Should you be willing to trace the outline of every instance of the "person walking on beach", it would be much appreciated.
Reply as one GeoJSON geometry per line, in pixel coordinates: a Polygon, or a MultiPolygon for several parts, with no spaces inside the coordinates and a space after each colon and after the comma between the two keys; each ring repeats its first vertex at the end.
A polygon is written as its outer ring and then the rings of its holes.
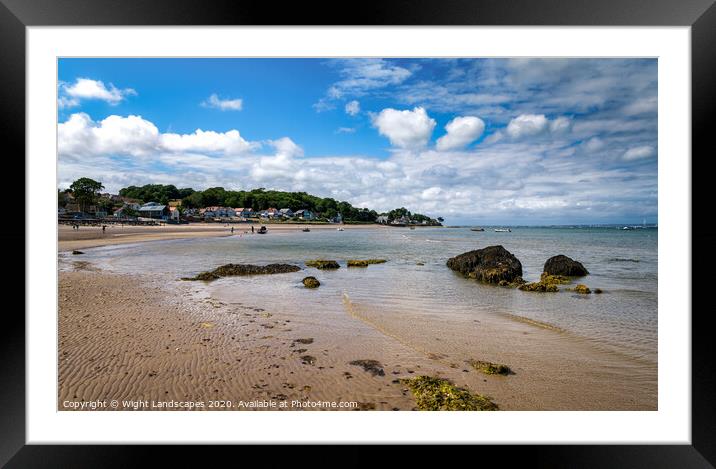
{"type": "Polygon", "coordinates": [[[106,225],[102,225],[102,231],[103,235],[105,234],[106,230],[106,225]]]}
{"type": "Polygon", "coordinates": [[[234,228],[232,225],[231,230],[231,234],[235,233],[234,232],[234,228]]]}
{"type": "Polygon", "coordinates": [[[254,228],[255,227],[251,226],[251,232],[254,233],[254,228]]]}

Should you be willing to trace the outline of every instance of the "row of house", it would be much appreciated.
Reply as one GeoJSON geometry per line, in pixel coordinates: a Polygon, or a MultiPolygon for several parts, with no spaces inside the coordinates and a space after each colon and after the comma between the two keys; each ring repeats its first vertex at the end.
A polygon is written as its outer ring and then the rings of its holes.
{"type": "MultiPolygon", "coordinates": [[[[212,206],[199,209],[185,209],[183,215],[208,220],[214,219],[241,218],[245,219],[257,217],[267,219],[284,219],[297,217],[302,220],[315,220],[315,214],[309,210],[299,210],[295,212],[288,208],[278,210],[273,208],[257,212],[250,208],[236,208],[217,206],[212,206]]],[[[146,218],[178,221],[180,217],[179,206],[165,205],[155,202],[149,202],[144,204],[128,203],[115,211],[114,216],[118,218],[125,218],[129,213],[136,212],[139,218],[146,218]]]]}
{"type": "Polygon", "coordinates": [[[295,212],[288,208],[281,209],[271,208],[258,212],[255,211],[251,208],[235,208],[215,206],[216,207],[208,207],[195,211],[188,212],[189,215],[197,215],[201,218],[207,219],[222,218],[252,218],[257,217],[267,219],[292,218],[297,217],[303,220],[314,220],[315,214],[309,210],[299,210],[295,212]]]}

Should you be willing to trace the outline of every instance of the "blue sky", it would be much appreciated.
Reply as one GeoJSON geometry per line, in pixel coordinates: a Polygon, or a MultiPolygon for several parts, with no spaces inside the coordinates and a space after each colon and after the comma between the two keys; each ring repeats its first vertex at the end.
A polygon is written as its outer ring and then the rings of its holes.
{"type": "Polygon", "coordinates": [[[82,175],[99,179],[112,193],[130,184],[167,183],[198,189],[217,186],[233,189],[269,188],[306,191],[382,211],[401,206],[455,223],[512,223],[517,224],[657,222],[657,60],[647,59],[60,59],[58,71],[58,127],[59,187],[63,188],[82,175]]]}

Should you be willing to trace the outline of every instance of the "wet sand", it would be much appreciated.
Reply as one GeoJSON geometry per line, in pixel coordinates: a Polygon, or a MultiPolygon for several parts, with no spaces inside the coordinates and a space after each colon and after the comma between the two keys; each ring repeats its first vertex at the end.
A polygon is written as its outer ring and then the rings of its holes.
{"type": "Polygon", "coordinates": [[[66,410],[65,400],[77,403],[110,400],[202,402],[205,410],[226,410],[208,406],[215,401],[232,401],[232,410],[247,410],[238,403],[283,402],[286,407],[269,410],[301,410],[295,402],[352,402],[363,410],[415,410],[415,400],[399,379],[425,375],[445,377],[470,391],[491,396],[502,410],[656,410],[656,385],[651,399],[633,394],[635,382],[620,379],[624,374],[624,358],[595,348],[589,343],[559,331],[509,319],[476,319],[470,327],[449,321],[427,324],[428,318],[418,315],[396,318],[371,305],[356,304],[346,297],[336,303],[335,314],[313,314],[309,305],[300,312],[287,313],[272,306],[271,302],[233,289],[230,295],[218,289],[207,289],[194,282],[169,282],[143,275],[124,275],[104,272],[83,261],[73,261],[74,271],[59,272],[59,410],[66,410]],[[508,363],[515,373],[508,376],[487,376],[466,364],[471,359],[508,363]],[[383,375],[375,375],[349,362],[357,360],[377,360],[382,365],[383,375]]]}
{"type": "MultiPolygon", "coordinates": [[[[78,231],[67,225],[58,225],[58,243],[59,251],[69,251],[109,245],[162,240],[230,236],[233,225],[235,234],[251,231],[251,225],[257,230],[260,224],[237,223],[228,225],[221,223],[194,223],[183,225],[142,226],[122,225],[108,225],[105,232],[98,226],[81,226],[78,231]]],[[[305,228],[313,230],[336,230],[339,225],[331,224],[320,225],[314,224],[286,224],[270,223],[265,225],[270,232],[275,232],[285,233],[293,231],[297,232],[305,228]]],[[[380,225],[370,224],[366,225],[344,225],[344,230],[367,229],[391,229],[380,225]]]]}

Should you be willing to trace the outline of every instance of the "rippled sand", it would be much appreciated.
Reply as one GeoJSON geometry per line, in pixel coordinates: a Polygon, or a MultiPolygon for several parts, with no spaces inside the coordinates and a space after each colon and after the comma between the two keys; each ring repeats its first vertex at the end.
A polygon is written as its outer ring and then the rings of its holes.
{"type": "Polygon", "coordinates": [[[424,314],[391,315],[371,304],[361,304],[344,295],[331,304],[328,313],[315,314],[310,303],[287,311],[273,305],[270,298],[253,296],[251,291],[207,289],[193,282],[161,282],[157,277],[108,273],[82,262],[59,274],[59,409],[63,411],[63,403],[100,400],[201,401],[223,400],[240,401],[270,400],[278,402],[305,401],[358,402],[361,409],[408,410],[416,408],[412,396],[397,379],[424,374],[448,378],[471,391],[491,396],[502,410],[653,410],[657,409],[655,367],[652,374],[631,359],[593,347],[588,341],[529,322],[481,315],[470,324],[442,319],[437,326],[424,314]],[[471,368],[466,362],[472,359],[507,363],[515,373],[508,376],[486,376],[471,368]],[[348,363],[357,360],[378,360],[386,373],[381,377],[348,363]]]}

